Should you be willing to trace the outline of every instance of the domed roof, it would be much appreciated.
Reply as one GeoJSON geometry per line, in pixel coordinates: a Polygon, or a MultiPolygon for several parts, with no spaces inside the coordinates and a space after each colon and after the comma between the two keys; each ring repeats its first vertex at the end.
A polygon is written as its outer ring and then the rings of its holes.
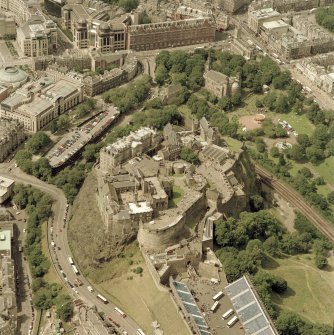
{"type": "Polygon", "coordinates": [[[6,67],[0,70],[0,82],[4,83],[13,84],[18,83],[24,81],[28,78],[28,75],[22,70],[18,68],[9,66],[10,67],[6,67]]]}

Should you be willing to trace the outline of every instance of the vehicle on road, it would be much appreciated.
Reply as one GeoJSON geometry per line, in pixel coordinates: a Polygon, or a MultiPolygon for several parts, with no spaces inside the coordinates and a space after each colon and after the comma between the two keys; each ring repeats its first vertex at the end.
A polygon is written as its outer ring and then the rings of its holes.
{"type": "Polygon", "coordinates": [[[87,286],[87,288],[89,292],[93,292],[93,288],[91,286],[87,286]]]}
{"type": "Polygon", "coordinates": [[[105,304],[109,303],[108,302],[108,300],[104,297],[102,295],[98,294],[97,297],[98,298],[105,304]]]}
{"type": "Polygon", "coordinates": [[[118,312],[124,319],[126,316],[126,315],[121,309],[116,306],[115,307],[115,311],[118,312]]]}
{"type": "Polygon", "coordinates": [[[71,266],[73,271],[77,276],[79,273],[79,272],[76,266],[74,264],[72,265],[71,266]]]}
{"type": "Polygon", "coordinates": [[[75,286],[78,286],[76,287],[81,286],[83,285],[82,281],[78,278],[76,278],[75,282],[75,286]]]}
{"type": "Polygon", "coordinates": [[[137,328],[137,334],[140,335],[146,335],[143,331],[142,329],[141,331],[140,327],[138,330],[137,328]]]}

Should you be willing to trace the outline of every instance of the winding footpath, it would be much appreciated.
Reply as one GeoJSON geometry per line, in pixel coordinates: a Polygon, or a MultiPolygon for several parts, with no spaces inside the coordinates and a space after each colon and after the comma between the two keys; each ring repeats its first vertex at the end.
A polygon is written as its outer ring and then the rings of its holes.
{"type": "Polygon", "coordinates": [[[30,185],[50,195],[55,200],[52,207],[53,213],[53,240],[57,248],[52,248],[50,243],[51,239],[51,227],[48,227],[48,246],[53,265],[60,279],[68,290],[71,296],[75,299],[81,299],[88,307],[96,306],[98,311],[105,313],[106,316],[111,318],[115,321],[126,331],[128,335],[136,335],[139,327],[131,317],[127,316],[124,318],[114,310],[116,305],[111,302],[105,304],[96,296],[98,292],[94,288],[94,292],[89,292],[86,286],[93,286],[86,278],[81,275],[76,275],[73,271],[68,259],[68,257],[73,257],[68,243],[67,230],[64,224],[64,220],[66,213],[67,200],[62,190],[53,185],[44,182],[32,176],[25,174],[18,168],[14,168],[14,161],[9,164],[0,164],[0,175],[15,180],[15,182],[30,185]],[[77,277],[84,285],[75,288],[76,292],[70,287],[69,283],[74,284],[77,277]],[[62,270],[65,276],[59,271],[62,270]]]}

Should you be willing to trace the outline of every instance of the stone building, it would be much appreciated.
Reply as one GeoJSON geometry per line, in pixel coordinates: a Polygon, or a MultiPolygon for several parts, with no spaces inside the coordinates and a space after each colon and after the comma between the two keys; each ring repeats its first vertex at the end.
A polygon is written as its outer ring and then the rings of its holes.
{"type": "Polygon", "coordinates": [[[0,176],[0,204],[4,203],[4,202],[12,196],[13,192],[14,184],[14,180],[4,177],[0,176]]]}
{"type": "Polygon", "coordinates": [[[15,120],[7,120],[0,117],[0,162],[3,162],[7,157],[15,149],[24,141],[25,137],[23,124],[15,120]]]}
{"type": "Polygon", "coordinates": [[[197,19],[188,19],[184,20],[163,22],[138,25],[128,26],[127,31],[127,49],[138,51],[160,49],[179,46],[188,45],[211,42],[215,40],[215,33],[216,29],[213,20],[209,18],[201,18],[197,19]]]}
{"type": "MultiPolygon", "coordinates": [[[[175,132],[170,124],[165,127],[163,133],[164,139],[161,150],[152,157],[142,154],[153,147],[147,139],[146,151],[141,149],[135,153],[131,151],[138,146],[138,138],[135,142],[133,134],[101,150],[100,155],[100,176],[97,189],[97,197],[100,210],[106,227],[116,236],[121,237],[125,234],[138,233],[138,241],[145,250],[161,250],[180,241],[186,234],[186,226],[195,218],[202,219],[207,209],[208,200],[219,211],[228,215],[233,215],[247,208],[247,197],[244,190],[244,185],[238,181],[240,171],[238,159],[234,157],[220,139],[217,130],[210,127],[206,120],[202,119],[200,123],[200,136],[194,133],[182,135],[175,132]],[[194,150],[198,150],[202,165],[195,167],[179,159],[179,154],[183,146],[191,146],[194,150]],[[174,184],[182,189],[183,195],[177,205],[172,205],[174,184]],[[208,183],[216,186],[215,190],[207,190],[208,183]],[[173,177],[173,172],[177,174],[178,178],[173,177]]],[[[150,129],[142,128],[139,133],[152,133],[150,129]]],[[[207,214],[211,217],[214,212],[207,214]]]]}
{"type": "Polygon", "coordinates": [[[259,33],[261,25],[265,22],[270,21],[276,20],[281,17],[281,14],[269,6],[268,8],[264,8],[253,10],[249,9],[248,14],[248,27],[253,31],[256,33],[259,33]]]}
{"type": "Polygon", "coordinates": [[[13,13],[15,16],[18,23],[22,23],[27,21],[30,15],[29,10],[30,4],[28,1],[20,0],[0,0],[0,9],[7,12],[7,11],[13,13]]]}
{"type": "Polygon", "coordinates": [[[306,59],[300,60],[296,65],[296,69],[304,76],[315,85],[320,88],[324,91],[330,94],[334,94],[334,53],[329,53],[327,54],[318,56],[306,59]]]}
{"type": "Polygon", "coordinates": [[[225,10],[228,13],[234,13],[238,11],[240,9],[247,4],[248,4],[248,0],[220,0],[219,2],[221,6],[221,8],[225,10]]]}
{"type": "Polygon", "coordinates": [[[13,17],[8,17],[3,14],[0,14],[0,37],[9,36],[16,36],[16,25],[15,21],[13,17]]]}
{"type": "Polygon", "coordinates": [[[219,72],[213,70],[209,70],[204,74],[205,84],[205,88],[210,92],[219,98],[221,98],[225,96],[230,96],[239,91],[239,80],[235,77],[229,77],[219,72]]]}
{"type": "MultiPolygon", "coordinates": [[[[136,50],[134,51],[159,49],[177,46],[188,45],[215,41],[215,33],[217,25],[214,19],[205,13],[199,11],[190,13],[192,15],[186,15],[176,13],[176,18],[181,17],[188,17],[184,19],[146,24],[140,24],[141,18],[141,13],[135,12],[131,14],[126,14],[113,20],[108,13],[112,11],[109,5],[102,4],[98,1],[91,7],[86,8],[85,1],[81,4],[68,4],[62,7],[62,20],[64,27],[72,31],[75,46],[79,49],[93,48],[102,53],[112,52],[118,50],[136,50]]],[[[226,28],[228,24],[228,18],[221,16],[218,21],[221,29],[226,28]]]]}
{"type": "Polygon", "coordinates": [[[16,334],[17,324],[17,312],[16,297],[15,276],[14,261],[11,257],[12,239],[13,226],[12,228],[12,224],[9,230],[5,229],[0,229],[0,335],[12,335],[16,334]]]}
{"type": "Polygon", "coordinates": [[[56,50],[57,46],[57,25],[51,20],[45,21],[43,17],[37,16],[33,16],[26,22],[22,25],[17,28],[17,42],[24,55],[30,57],[36,57],[46,55],[56,50]]]}
{"type": "Polygon", "coordinates": [[[249,10],[257,10],[263,8],[272,8],[276,10],[281,13],[285,13],[289,12],[309,10],[314,8],[328,6],[334,4],[334,0],[255,0],[250,3],[249,10]]]}
{"type": "Polygon", "coordinates": [[[161,142],[161,138],[157,131],[153,129],[147,127],[143,127],[127,136],[118,140],[118,141],[101,149],[100,154],[100,170],[106,173],[110,171],[114,168],[118,168],[121,164],[134,157],[139,156],[156,148],[161,142]]]}
{"type": "Polygon", "coordinates": [[[1,115],[3,118],[17,120],[23,123],[24,129],[30,132],[37,132],[51,122],[55,118],[83,101],[83,85],[65,80],[60,80],[54,83],[49,77],[45,77],[37,81],[28,83],[18,89],[11,95],[1,102],[1,115]]]}

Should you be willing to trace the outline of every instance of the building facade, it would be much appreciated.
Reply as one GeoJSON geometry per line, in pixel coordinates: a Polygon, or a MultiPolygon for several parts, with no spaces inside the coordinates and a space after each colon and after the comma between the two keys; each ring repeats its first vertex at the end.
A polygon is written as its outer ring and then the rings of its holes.
{"type": "Polygon", "coordinates": [[[13,17],[7,17],[4,15],[0,15],[0,37],[9,36],[16,36],[16,25],[15,21],[13,17]]]}
{"type": "Polygon", "coordinates": [[[3,162],[13,150],[19,146],[25,139],[24,128],[23,124],[15,120],[8,120],[0,118],[0,162],[3,162]]]}
{"type": "Polygon", "coordinates": [[[17,41],[20,48],[25,56],[31,57],[35,57],[47,55],[52,52],[56,50],[57,46],[57,26],[53,21],[49,20],[45,21],[42,17],[34,16],[31,18],[17,29],[17,41]]]}
{"type": "Polygon", "coordinates": [[[188,45],[211,42],[215,40],[216,27],[212,19],[208,18],[200,18],[198,19],[190,19],[175,21],[137,25],[129,26],[127,30],[127,49],[138,51],[160,49],[188,45]]]}
{"type": "Polygon", "coordinates": [[[13,192],[14,184],[14,180],[4,177],[0,176],[0,204],[4,203],[4,202],[12,196],[13,192]]]}
{"type": "Polygon", "coordinates": [[[209,70],[204,74],[205,84],[205,88],[210,92],[219,98],[221,98],[225,96],[230,96],[238,92],[239,90],[239,80],[235,77],[229,77],[225,75],[224,74],[213,70],[209,70]]]}
{"type": "Polygon", "coordinates": [[[160,135],[153,129],[147,127],[143,127],[136,131],[131,133],[129,136],[122,138],[116,142],[101,149],[100,154],[100,170],[106,173],[114,168],[118,167],[123,163],[131,158],[138,156],[153,149],[157,147],[161,140],[160,135]]]}
{"type": "Polygon", "coordinates": [[[83,101],[83,85],[79,83],[75,83],[64,80],[60,80],[54,83],[46,78],[42,78],[39,82],[28,83],[19,89],[13,94],[1,102],[1,116],[4,118],[17,120],[23,123],[25,131],[36,132],[40,130],[52,121],[52,120],[83,101]]]}

